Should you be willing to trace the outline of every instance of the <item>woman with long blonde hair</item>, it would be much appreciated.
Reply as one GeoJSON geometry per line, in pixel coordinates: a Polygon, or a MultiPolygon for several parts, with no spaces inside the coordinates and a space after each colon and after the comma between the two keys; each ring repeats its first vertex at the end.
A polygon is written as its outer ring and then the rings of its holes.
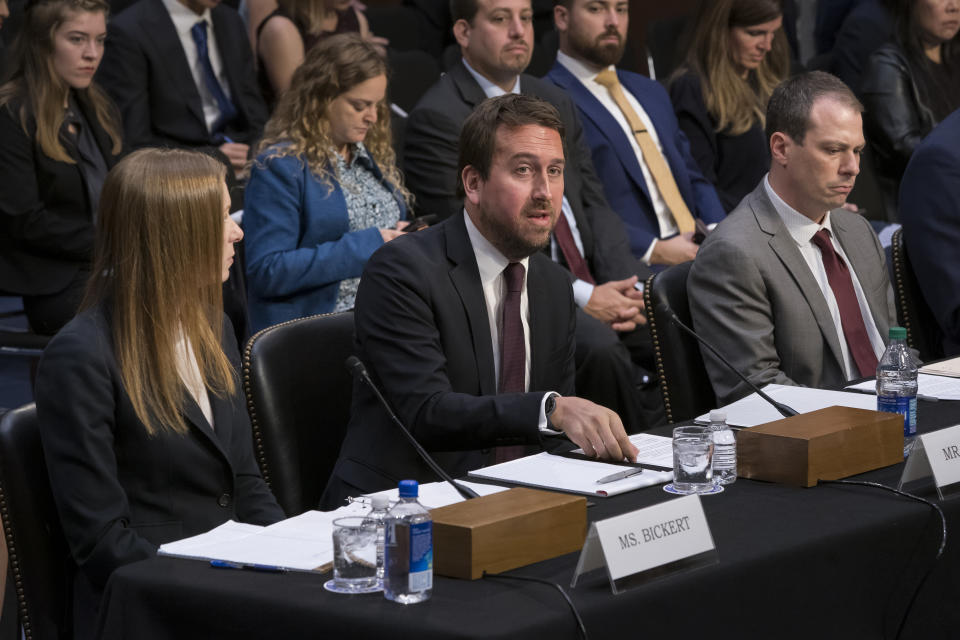
{"type": "Polygon", "coordinates": [[[10,61],[10,79],[0,87],[0,289],[23,297],[24,309],[33,332],[52,335],[74,315],[89,275],[98,197],[104,178],[119,157],[122,149],[119,116],[115,106],[92,80],[103,56],[108,6],[104,0],[38,0],[28,6],[10,61]]]}
{"type": "Polygon", "coordinates": [[[670,94],[681,128],[689,139],[692,153],[706,178],[714,184],[725,210],[731,211],[745,195],[754,189],[769,167],[769,152],[764,130],[766,105],[773,90],[789,73],[789,48],[782,26],[782,8],[780,0],[712,0],[701,4],[695,23],[692,45],[685,63],[671,78],[670,94]]]}
{"type": "Polygon", "coordinates": [[[343,34],[327,38],[310,51],[304,64],[295,72],[291,88],[283,95],[271,120],[267,123],[259,154],[252,167],[245,197],[246,250],[250,315],[254,330],[298,317],[352,308],[360,273],[370,255],[384,243],[404,232],[409,195],[403,184],[391,144],[389,110],[386,98],[387,68],[376,47],[355,34],[343,34]]]}
{"type": "Polygon", "coordinates": [[[224,165],[205,155],[182,150],[142,149],[125,158],[107,175],[100,201],[100,216],[93,273],[80,312],[50,342],[41,361],[36,388],[37,411],[48,471],[64,534],[78,569],[74,587],[75,637],[92,637],[100,595],[111,573],[119,566],[155,555],[158,545],[206,531],[230,519],[264,525],[283,519],[283,513],[259,473],[252,451],[252,436],[238,375],[239,357],[232,329],[222,312],[221,288],[233,259],[233,245],[243,234],[230,217],[224,165]]]}

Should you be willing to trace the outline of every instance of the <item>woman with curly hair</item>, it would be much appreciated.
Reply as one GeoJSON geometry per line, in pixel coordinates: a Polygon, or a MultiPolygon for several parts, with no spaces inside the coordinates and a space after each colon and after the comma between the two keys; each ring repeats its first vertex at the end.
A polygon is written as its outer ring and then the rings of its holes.
{"type": "Polygon", "coordinates": [[[245,197],[246,210],[244,216],[250,315],[254,330],[310,314],[352,309],[359,277],[368,258],[379,246],[404,232],[409,194],[403,185],[392,148],[386,88],[386,64],[374,46],[356,34],[341,34],[322,41],[310,51],[305,62],[295,73],[289,90],[283,95],[271,120],[267,123],[259,154],[253,165],[245,197]]]}
{"type": "Polygon", "coordinates": [[[692,153],[706,178],[714,184],[725,210],[730,212],[745,195],[754,189],[769,167],[769,152],[764,130],[766,104],[774,88],[789,74],[789,48],[782,26],[782,9],[780,0],[717,0],[703,3],[695,24],[693,42],[686,61],[671,79],[670,94],[681,128],[689,139],[692,153]]]}

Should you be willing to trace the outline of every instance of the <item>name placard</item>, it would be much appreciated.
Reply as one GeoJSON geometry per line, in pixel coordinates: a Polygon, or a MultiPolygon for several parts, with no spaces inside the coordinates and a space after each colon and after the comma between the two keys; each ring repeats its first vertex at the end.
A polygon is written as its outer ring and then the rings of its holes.
{"type": "Polygon", "coordinates": [[[900,480],[900,488],[907,484],[932,476],[941,500],[960,493],[960,424],[937,431],[920,435],[914,443],[900,480]]]}
{"type": "Polygon", "coordinates": [[[606,569],[614,593],[661,576],[702,566],[716,562],[716,551],[699,496],[691,495],[615,517],[595,522],[591,524],[571,585],[575,587],[580,575],[602,567],[606,569]]]}

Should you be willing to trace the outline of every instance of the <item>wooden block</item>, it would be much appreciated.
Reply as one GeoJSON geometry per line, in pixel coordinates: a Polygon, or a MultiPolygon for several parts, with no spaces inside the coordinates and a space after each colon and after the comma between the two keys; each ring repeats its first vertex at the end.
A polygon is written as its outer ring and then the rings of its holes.
{"type": "Polygon", "coordinates": [[[843,478],[898,463],[903,461],[903,419],[902,415],[852,408],[835,406],[741,430],[737,433],[738,465],[738,476],[804,487],[814,486],[818,479],[831,480],[843,478]]]}
{"type": "Polygon", "coordinates": [[[479,579],[484,571],[496,573],[524,566],[581,549],[587,533],[586,497],[524,488],[515,488],[505,491],[432,510],[434,545],[434,573],[445,576],[466,579],[479,579]]]}

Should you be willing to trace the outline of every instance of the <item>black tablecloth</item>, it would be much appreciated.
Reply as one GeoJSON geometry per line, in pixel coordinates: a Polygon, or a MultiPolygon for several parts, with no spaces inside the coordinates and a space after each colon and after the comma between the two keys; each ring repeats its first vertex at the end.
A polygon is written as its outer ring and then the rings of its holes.
{"type": "MultiPolygon", "coordinates": [[[[614,596],[602,570],[589,575],[570,593],[592,638],[656,637],[779,638],[893,638],[913,592],[934,558],[940,534],[940,521],[929,507],[875,488],[829,484],[807,489],[740,479],[723,493],[701,499],[720,555],[718,564],[655,581],[614,596]]],[[[111,578],[104,600],[101,621],[104,638],[368,638],[576,638],[578,633],[572,613],[554,588],[493,578],[465,581],[436,577],[431,601],[404,607],[384,600],[381,594],[345,596],[328,593],[321,586],[328,576],[297,573],[279,574],[216,570],[201,562],[160,557],[123,567],[111,578]]],[[[953,538],[910,612],[902,637],[927,640],[960,637],[960,544],[953,538]]],[[[672,499],[658,486],[596,501],[587,514],[593,521],[672,499]]],[[[571,554],[510,572],[547,579],[568,588],[578,555],[571,554]]],[[[960,422],[960,401],[920,404],[921,432],[960,422]]],[[[895,487],[904,465],[900,464],[856,477],[895,487]]],[[[951,531],[960,531],[960,499],[941,503],[951,531]]],[[[932,485],[919,495],[938,501],[932,485]]]]}

